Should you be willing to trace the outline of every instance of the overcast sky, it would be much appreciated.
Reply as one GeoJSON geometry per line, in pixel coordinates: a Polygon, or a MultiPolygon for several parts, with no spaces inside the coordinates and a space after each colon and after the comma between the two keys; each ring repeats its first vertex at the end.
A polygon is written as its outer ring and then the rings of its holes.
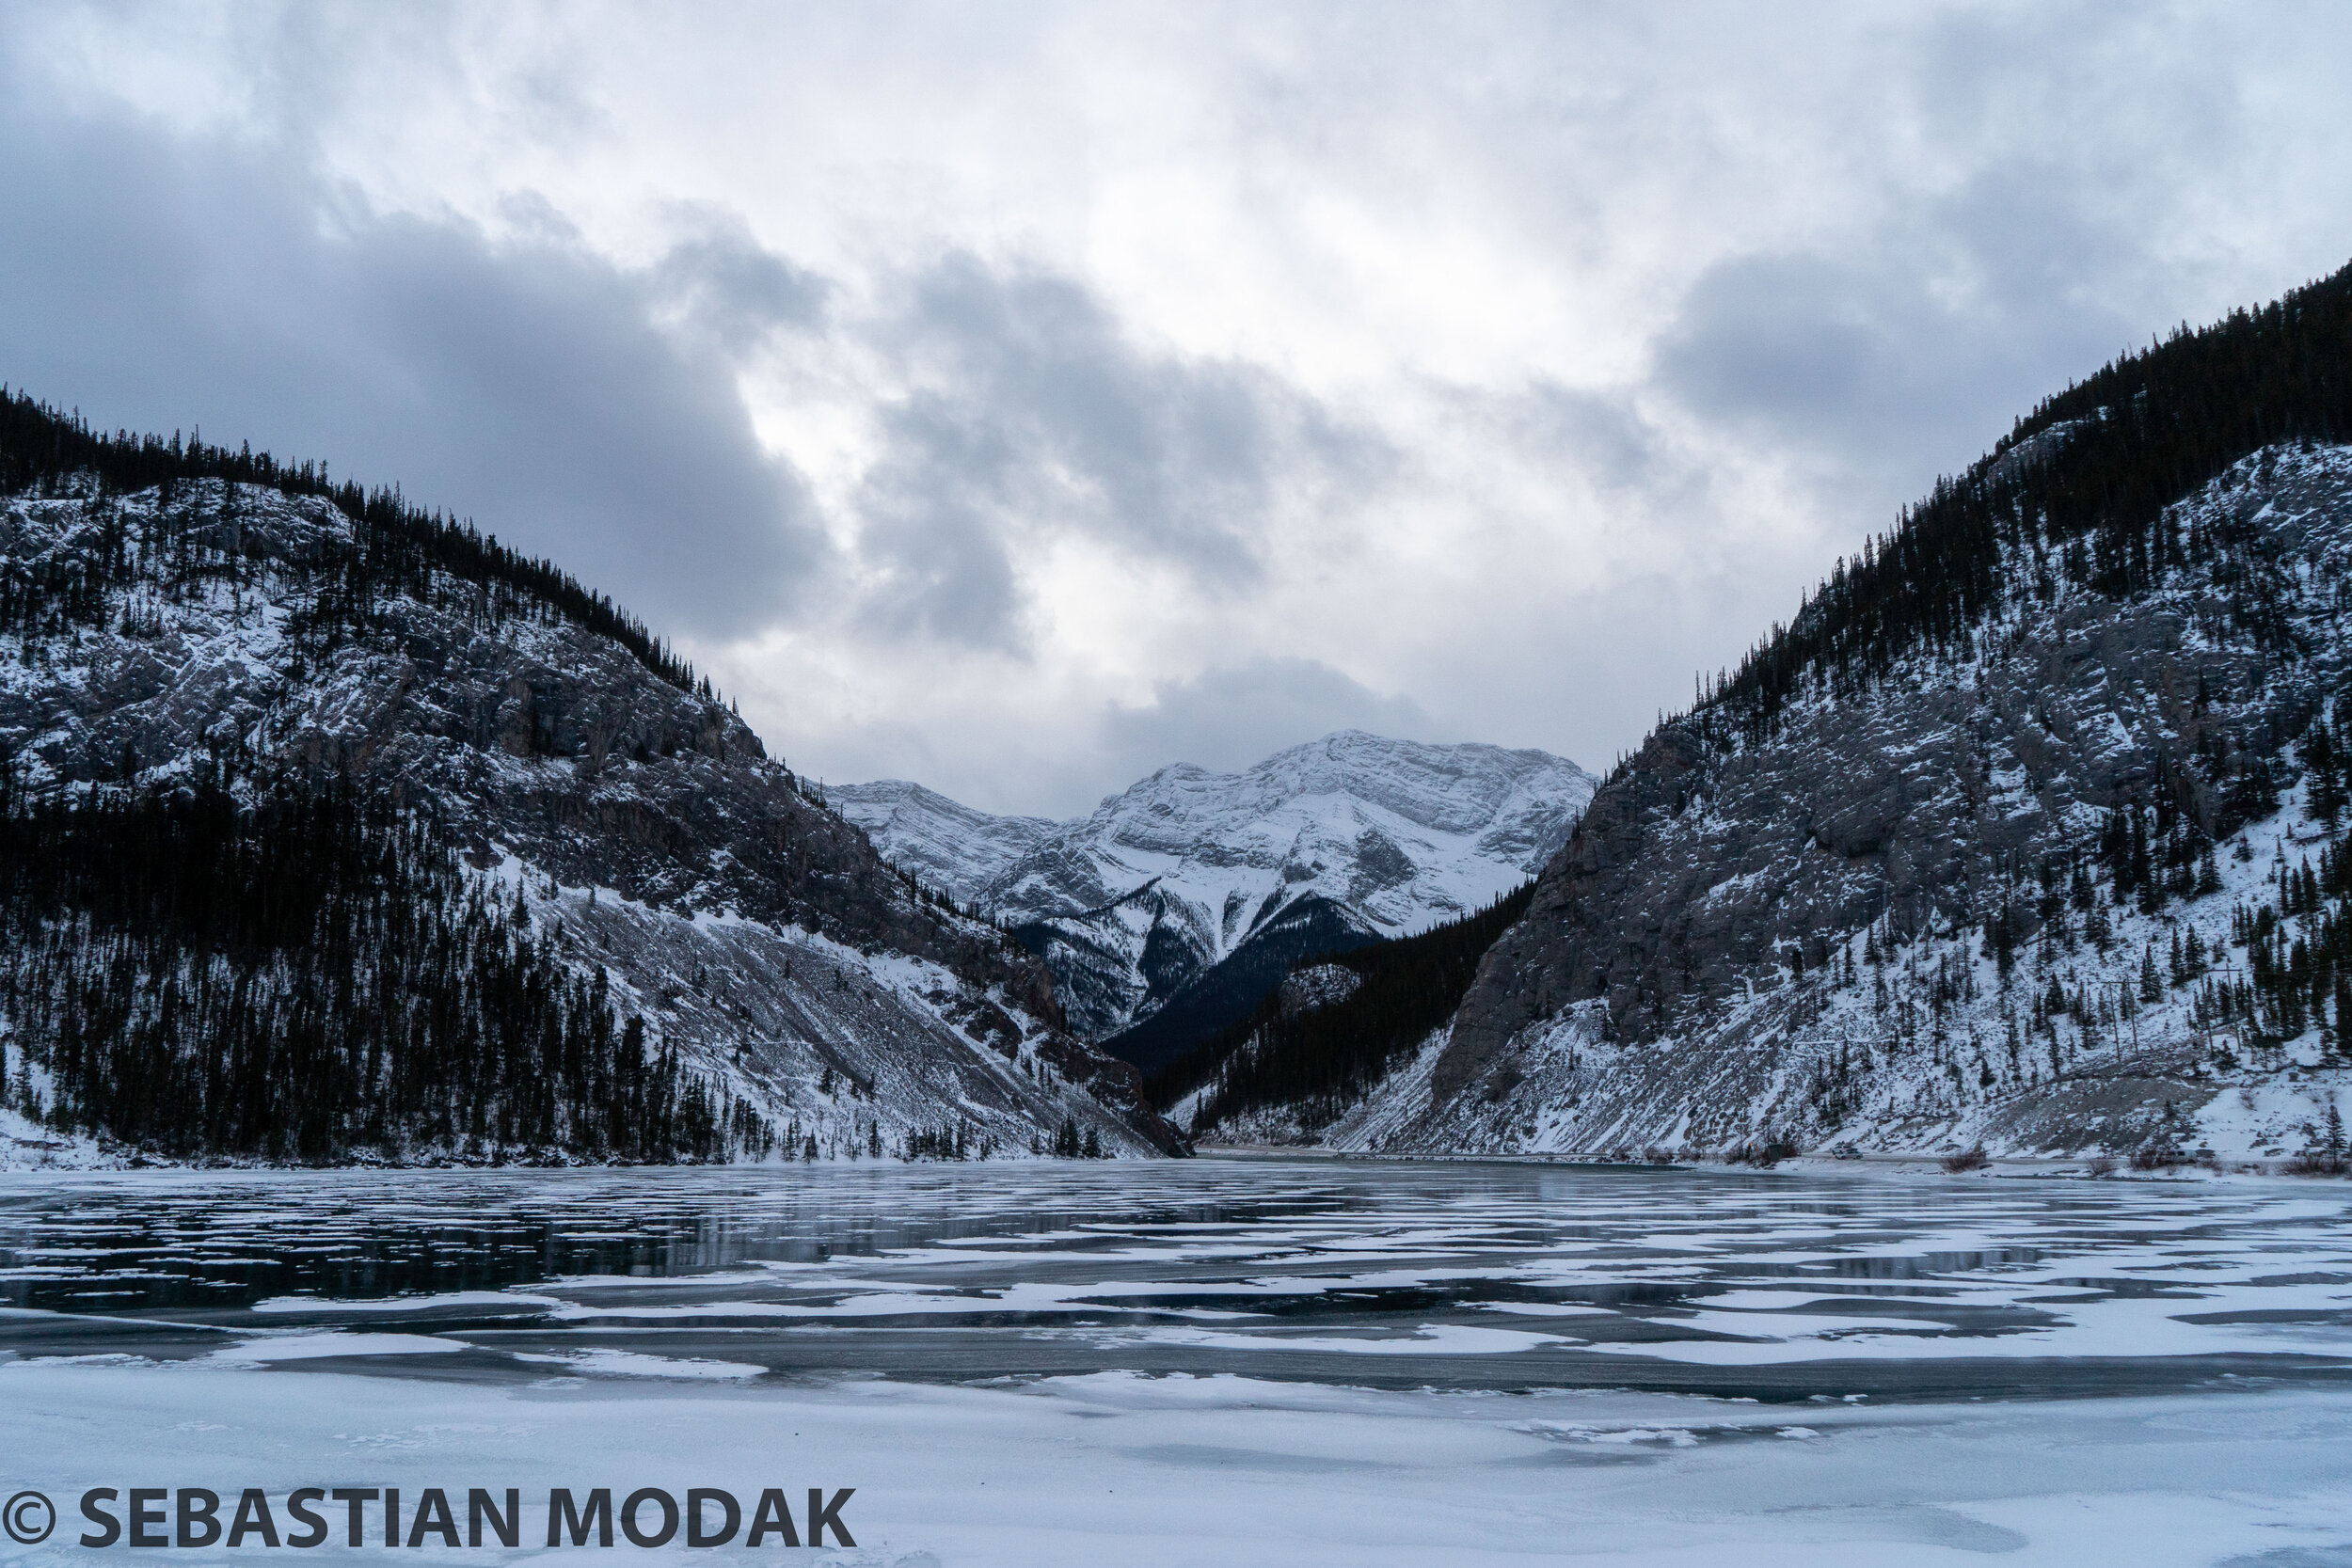
{"type": "Polygon", "coordinates": [[[190,428],[387,482],[568,566],[675,639],[796,768],[834,781],[908,776],[990,809],[1067,816],[1167,761],[1231,768],[1335,728],[1545,748],[1602,768],[1905,502],[1989,447],[2034,401],[2168,325],[2265,298],[2352,261],[2352,7],[1233,5],[11,7],[0,11],[0,378],[112,427],[190,428]]]}

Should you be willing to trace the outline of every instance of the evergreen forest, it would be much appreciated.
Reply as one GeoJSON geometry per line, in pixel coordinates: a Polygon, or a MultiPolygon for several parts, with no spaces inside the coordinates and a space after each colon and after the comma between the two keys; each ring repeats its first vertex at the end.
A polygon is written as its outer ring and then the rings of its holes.
{"type": "Polygon", "coordinates": [[[1229,1118],[1265,1107],[1289,1107],[1309,1132],[1327,1125],[1363,1098],[1390,1069],[1449,1020],[1461,1002],[1486,952],[1525,911],[1535,889],[1532,881],[1483,910],[1432,930],[1315,959],[1350,970],[1359,980],[1357,989],[1341,1001],[1285,1016],[1280,990],[1270,992],[1249,1017],[1205,1040],[1147,1080],[1147,1096],[1164,1110],[1196,1089],[1207,1088],[1189,1125],[1197,1135],[1229,1118]]]}
{"type": "MultiPolygon", "coordinates": [[[[2118,598],[2156,585],[2196,545],[2168,520],[2168,508],[2266,445],[2352,440],[2352,265],[2332,276],[2197,330],[2182,325],[2146,350],[2123,356],[2041,404],[1963,479],[1946,479],[1854,559],[1841,561],[1786,626],[1778,626],[1731,673],[1702,684],[1698,704],[1754,742],[1771,735],[1785,705],[1810,691],[1853,693],[1914,650],[1963,651],[1976,625],[2011,593],[2049,597],[2052,574],[2118,598]]],[[[2253,605],[2249,630],[2276,640],[2282,626],[2253,605]]]]}
{"type": "Polygon", "coordinates": [[[174,787],[71,784],[36,792],[0,777],[0,1013],[14,1022],[5,1077],[8,1104],[41,1124],[171,1158],[238,1157],[303,1164],[358,1160],[703,1161],[764,1150],[766,1123],[681,1069],[673,1052],[649,1045],[642,1018],[620,1018],[601,971],[585,979],[563,963],[561,927],[465,864],[431,818],[343,787],[241,787],[231,760],[214,755],[174,787]]]}

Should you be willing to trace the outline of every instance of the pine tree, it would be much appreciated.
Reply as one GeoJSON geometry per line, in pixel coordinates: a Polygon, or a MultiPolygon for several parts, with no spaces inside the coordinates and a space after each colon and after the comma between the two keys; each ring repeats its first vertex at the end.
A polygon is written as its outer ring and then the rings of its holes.
{"type": "Polygon", "coordinates": [[[2005,901],[1991,923],[1986,941],[1996,962],[1997,973],[2005,981],[2014,969],[2016,949],[2016,913],[2005,901]]]}
{"type": "Polygon", "coordinates": [[[2329,724],[2323,717],[2309,728],[2301,750],[2311,776],[2306,800],[2311,812],[2332,836],[2344,808],[2344,794],[2329,724]]]}

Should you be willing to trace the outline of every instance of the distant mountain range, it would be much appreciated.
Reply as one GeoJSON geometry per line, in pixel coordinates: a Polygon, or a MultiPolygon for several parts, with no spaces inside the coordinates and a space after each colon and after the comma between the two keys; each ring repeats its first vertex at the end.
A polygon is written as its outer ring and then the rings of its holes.
{"type": "Polygon", "coordinates": [[[1147,1068],[1243,1013],[1300,958],[1421,931],[1492,903],[1537,872],[1565,841],[1596,784],[1577,764],[1543,752],[1475,744],[1431,745],[1345,730],[1284,751],[1235,774],[1180,764],[1159,769],[1073,822],[987,815],[905,781],[830,788],[829,803],[868,832],[882,856],[1002,920],[1051,967],[1066,1018],[1078,1033],[1147,1068]]]}

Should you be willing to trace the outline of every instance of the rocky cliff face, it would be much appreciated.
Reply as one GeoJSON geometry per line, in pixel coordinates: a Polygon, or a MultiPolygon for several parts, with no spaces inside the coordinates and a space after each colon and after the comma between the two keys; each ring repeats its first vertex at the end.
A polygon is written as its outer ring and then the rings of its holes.
{"type": "Polygon", "coordinates": [[[2094,589],[2084,546],[2043,538],[2029,517],[1998,566],[2006,588],[1990,613],[1858,685],[1811,680],[1761,736],[1714,706],[1668,721],[1598,791],[1518,924],[1495,943],[1454,1022],[1327,1138],[1343,1147],[1409,1149],[1722,1149],[1779,1140],[1801,1147],[2046,1151],[2207,1144],[2236,1154],[2289,1148],[2343,1071],[2325,1001],[2306,1012],[2302,990],[2325,990],[2336,932],[2325,895],[2291,896],[2333,836],[2337,763],[2306,764],[2314,726],[2352,678],[2352,449],[2288,446],[2263,450],[2166,513],[2148,539],[2150,587],[2121,595],[2094,589]],[[2279,1009],[2233,1009],[2248,974],[2278,987],[2279,1009]],[[2266,902],[2287,913],[2276,928],[2250,918],[2266,902]]]}
{"type": "MultiPolygon", "coordinates": [[[[1486,904],[1519,884],[1563,843],[1595,782],[1574,764],[1547,753],[1479,745],[1436,746],[1344,731],[1283,752],[1235,775],[1179,764],[1151,774],[1078,821],[1058,825],[1016,860],[1004,861],[1002,848],[1035,819],[980,818],[950,801],[920,812],[908,785],[868,785],[834,792],[846,815],[868,828],[886,858],[965,867],[951,886],[996,912],[1049,961],[1073,1028],[1102,1040],[1151,1016],[1253,941],[1284,932],[1311,932],[1319,947],[1416,932],[1486,904]]],[[[1286,951],[1272,960],[1270,986],[1294,956],[1286,951]]]]}
{"type": "Polygon", "coordinates": [[[673,1047],[774,1121],[833,1150],[964,1123],[1001,1150],[1025,1151],[1071,1117],[1116,1148],[1136,1153],[1174,1145],[1136,1098],[1135,1073],[1064,1033],[1046,969],[988,925],[955,913],[880,861],[858,828],[815,803],[724,705],[660,678],[627,649],[511,584],[424,572],[390,590],[365,568],[367,540],[330,500],[206,479],[123,496],[84,480],[0,500],[0,562],[17,615],[0,641],[0,752],[30,789],[103,779],[167,789],[203,755],[241,757],[244,772],[284,781],[351,781],[424,810],[469,847],[478,876],[557,925],[570,963],[610,970],[617,996],[647,1018],[655,1047],[673,1047]]]}

